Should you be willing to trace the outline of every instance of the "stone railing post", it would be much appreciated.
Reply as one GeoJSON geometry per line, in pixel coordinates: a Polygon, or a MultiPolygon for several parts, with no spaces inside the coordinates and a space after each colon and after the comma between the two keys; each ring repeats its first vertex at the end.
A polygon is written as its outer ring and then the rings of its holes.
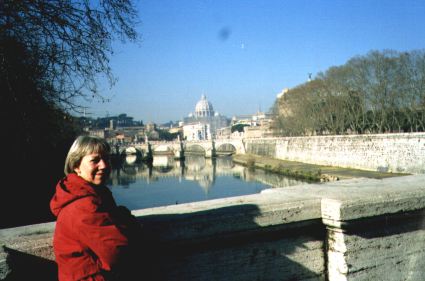
{"type": "MultiPolygon", "coordinates": [[[[414,280],[424,280],[425,256],[425,219],[423,212],[425,205],[425,190],[418,185],[418,189],[405,189],[401,184],[398,192],[388,193],[382,189],[369,190],[358,196],[354,194],[340,198],[328,199],[322,199],[322,220],[327,229],[326,235],[327,267],[329,281],[383,280],[387,281],[414,280]]],[[[405,181],[408,188],[409,182],[405,181]]]]}

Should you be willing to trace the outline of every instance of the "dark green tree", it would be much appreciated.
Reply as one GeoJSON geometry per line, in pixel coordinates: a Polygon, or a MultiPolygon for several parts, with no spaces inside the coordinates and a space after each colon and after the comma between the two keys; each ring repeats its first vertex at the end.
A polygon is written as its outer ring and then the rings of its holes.
{"type": "Polygon", "coordinates": [[[12,181],[11,185],[5,186],[0,209],[0,228],[52,220],[49,208],[49,201],[54,190],[54,185],[63,174],[63,165],[66,152],[75,136],[81,132],[71,114],[83,110],[77,98],[84,99],[103,98],[97,87],[98,82],[104,75],[112,86],[115,80],[109,65],[109,60],[112,53],[112,41],[116,39],[134,41],[138,38],[134,28],[136,21],[136,13],[131,1],[119,0],[88,1],[48,0],[21,1],[7,0],[0,2],[0,114],[3,132],[0,144],[3,162],[2,177],[4,182],[12,181]]]}
{"type": "Polygon", "coordinates": [[[239,132],[243,132],[244,131],[244,127],[249,126],[248,124],[242,124],[238,123],[240,124],[236,124],[231,127],[231,133],[235,132],[235,131],[239,132]]]}

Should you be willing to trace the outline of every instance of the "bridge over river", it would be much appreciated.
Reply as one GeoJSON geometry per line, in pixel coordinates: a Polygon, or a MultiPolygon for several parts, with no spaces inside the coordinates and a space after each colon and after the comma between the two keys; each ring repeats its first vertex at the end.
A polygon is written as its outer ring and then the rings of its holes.
{"type": "Polygon", "coordinates": [[[221,139],[193,142],[182,141],[170,142],[154,142],[126,144],[115,148],[115,152],[119,154],[138,154],[144,156],[148,154],[155,155],[172,155],[176,158],[183,158],[185,154],[195,154],[213,157],[222,154],[228,155],[239,154],[253,154],[291,161],[295,161],[313,164],[386,172],[409,173],[425,173],[425,133],[399,133],[395,134],[353,135],[298,137],[284,137],[221,139]]]}
{"type": "Polygon", "coordinates": [[[148,154],[155,155],[171,155],[178,159],[183,158],[185,154],[193,154],[202,155],[206,157],[214,157],[220,155],[231,155],[236,153],[245,154],[245,148],[243,139],[214,139],[216,140],[192,141],[152,141],[136,143],[120,144],[116,145],[114,153],[117,154],[124,155],[134,154],[143,156],[148,154]]]}

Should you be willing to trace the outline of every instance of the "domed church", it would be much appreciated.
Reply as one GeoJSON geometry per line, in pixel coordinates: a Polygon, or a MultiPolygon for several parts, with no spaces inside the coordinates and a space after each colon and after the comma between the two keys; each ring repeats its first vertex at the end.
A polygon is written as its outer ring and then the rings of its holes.
{"type": "Polygon", "coordinates": [[[205,95],[201,95],[201,100],[199,100],[196,105],[194,114],[190,113],[183,121],[183,135],[185,139],[191,141],[202,140],[206,140],[213,139],[215,136],[216,130],[228,126],[231,121],[227,118],[214,111],[212,104],[208,101],[205,95]]]}
{"type": "Polygon", "coordinates": [[[199,100],[195,107],[195,117],[203,117],[214,116],[214,110],[212,104],[207,100],[205,95],[202,95],[201,98],[200,102],[199,100]]]}

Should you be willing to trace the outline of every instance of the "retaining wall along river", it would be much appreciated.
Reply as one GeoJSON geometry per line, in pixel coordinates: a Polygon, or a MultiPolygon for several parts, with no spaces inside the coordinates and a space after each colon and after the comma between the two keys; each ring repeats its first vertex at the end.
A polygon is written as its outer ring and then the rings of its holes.
{"type": "Polygon", "coordinates": [[[353,168],[384,172],[425,174],[425,133],[400,133],[398,134],[345,135],[331,136],[321,136],[249,139],[244,139],[246,153],[261,155],[284,160],[304,162],[305,163],[353,168]]]}

